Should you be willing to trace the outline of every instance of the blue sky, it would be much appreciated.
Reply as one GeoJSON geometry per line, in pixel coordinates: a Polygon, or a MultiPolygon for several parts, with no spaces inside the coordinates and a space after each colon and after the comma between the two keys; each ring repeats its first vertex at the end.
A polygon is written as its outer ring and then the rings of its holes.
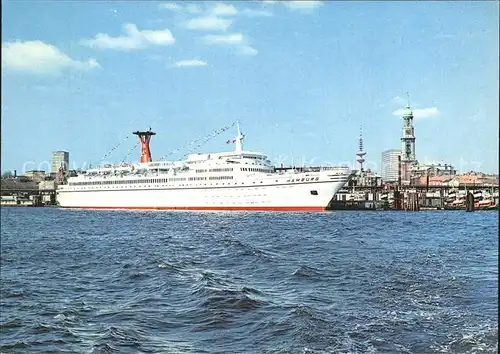
{"type": "MultiPolygon", "coordinates": [[[[363,126],[367,165],[378,171],[381,151],[399,147],[403,121],[396,113],[405,105],[407,91],[415,111],[416,153],[419,161],[453,163],[460,171],[477,170],[498,173],[499,67],[498,6],[497,2],[295,2],[252,1],[248,2],[198,2],[2,1],[2,171],[45,168],[53,150],[68,150],[73,168],[96,163],[115,145],[125,140],[105,161],[120,162],[136,142],[132,131],[152,127],[157,133],[151,144],[153,160],[238,120],[245,135],[244,149],[265,152],[274,163],[323,164],[354,163],[358,144],[359,126],[363,126]]],[[[224,143],[235,134],[234,128],[213,139],[196,151],[203,152],[224,151],[232,147],[224,143]]],[[[139,160],[138,146],[126,160],[139,160]]],[[[180,158],[187,148],[180,153],[169,155],[169,159],[180,158]]]]}

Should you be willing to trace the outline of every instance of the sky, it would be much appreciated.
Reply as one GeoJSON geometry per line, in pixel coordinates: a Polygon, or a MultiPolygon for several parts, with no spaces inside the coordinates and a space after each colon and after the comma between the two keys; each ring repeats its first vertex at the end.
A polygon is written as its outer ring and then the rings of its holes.
{"type": "Polygon", "coordinates": [[[234,146],[225,143],[237,134],[233,124],[237,119],[245,136],[243,149],[265,153],[275,164],[315,165],[344,164],[357,167],[355,160],[361,125],[363,133],[367,167],[380,172],[381,151],[400,147],[403,123],[400,113],[409,100],[415,114],[416,155],[420,162],[452,163],[461,173],[472,170],[498,174],[499,145],[499,3],[494,1],[385,2],[255,1],[220,2],[88,1],[24,1],[4,0],[2,9],[1,169],[23,171],[34,169],[50,170],[51,151],[69,150],[71,168],[83,168],[105,162],[138,161],[140,154],[133,131],[151,129],[157,133],[151,141],[152,159],[176,160],[191,152],[218,152],[232,150],[234,146]],[[197,148],[192,143],[228,126],[232,127],[197,148]]]}

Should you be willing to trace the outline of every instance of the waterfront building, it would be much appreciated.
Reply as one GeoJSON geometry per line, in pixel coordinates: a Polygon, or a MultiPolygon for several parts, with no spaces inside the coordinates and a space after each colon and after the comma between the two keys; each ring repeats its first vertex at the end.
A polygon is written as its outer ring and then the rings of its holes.
{"type": "Polygon", "coordinates": [[[62,167],[64,171],[68,171],[69,167],[69,152],[63,151],[54,151],[52,154],[51,168],[51,172],[53,173],[57,173],[60,167],[62,167]]]}
{"type": "Polygon", "coordinates": [[[26,171],[24,174],[24,176],[30,179],[35,182],[39,182],[45,179],[46,178],[45,171],[35,170],[29,170],[31,171],[26,171]]]}
{"type": "Polygon", "coordinates": [[[457,172],[451,164],[443,164],[439,163],[437,164],[417,164],[412,166],[410,170],[411,179],[419,178],[423,176],[435,177],[444,176],[455,176],[457,172]]]}
{"type": "Polygon", "coordinates": [[[399,166],[398,159],[401,155],[401,151],[398,149],[393,149],[382,152],[381,167],[381,177],[384,182],[396,182],[398,179],[398,172],[399,166]]]}

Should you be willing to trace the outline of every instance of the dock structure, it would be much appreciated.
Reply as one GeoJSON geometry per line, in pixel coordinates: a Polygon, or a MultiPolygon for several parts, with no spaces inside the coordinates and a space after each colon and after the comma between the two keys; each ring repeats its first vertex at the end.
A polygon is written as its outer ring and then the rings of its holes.
{"type": "MultiPolygon", "coordinates": [[[[393,183],[384,184],[380,177],[368,170],[356,175],[333,197],[326,209],[331,210],[397,210],[410,211],[433,210],[464,210],[468,211],[498,209],[500,202],[498,177],[481,174],[469,174],[436,178],[420,178],[407,185],[400,183],[400,179],[393,183]]],[[[1,178],[1,205],[40,206],[56,204],[56,192],[58,180],[48,176],[43,180],[39,181],[25,176],[19,176],[15,176],[1,178]]],[[[337,168],[330,166],[281,166],[276,171],[316,172],[321,170],[337,168]]]]}
{"type": "Polygon", "coordinates": [[[419,211],[420,209],[419,198],[419,194],[416,192],[410,192],[406,194],[405,209],[407,211],[419,211]]]}
{"type": "Polygon", "coordinates": [[[354,187],[346,186],[337,193],[330,204],[329,209],[334,210],[373,210],[366,205],[374,204],[376,210],[397,210],[410,211],[433,210],[465,210],[469,211],[480,210],[486,210],[498,208],[500,203],[498,186],[474,186],[473,188],[465,187],[453,187],[439,186],[426,188],[421,186],[402,186],[404,187],[382,185],[377,187],[354,187]]]}
{"type": "Polygon", "coordinates": [[[5,206],[31,206],[56,205],[56,189],[57,185],[56,180],[44,180],[37,182],[21,176],[17,177],[9,178],[2,178],[1,183],[1,192],[0,205],[5,206]]]}

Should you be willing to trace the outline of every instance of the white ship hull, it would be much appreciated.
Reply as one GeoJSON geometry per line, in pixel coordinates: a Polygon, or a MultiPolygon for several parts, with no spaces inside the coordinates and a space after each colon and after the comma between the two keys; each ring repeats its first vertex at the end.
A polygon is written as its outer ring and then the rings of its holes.
{"type": "Polygon", "coordinates": [[[356,172],[345,167],[335,168],[324,167],[295,169],[276,169],[264,154],[242,150],[241,142],[244,137],[238,129],[238,134],[234,141],[236,151],[207,154],[190,154],[186,160],[173,162],[163,161],[151,161],[149,139],[154,133],[150,131],[133,133],[140,136],[142,145],[141,164],[107,165],[86,171],[76,176],[69,178],[67,184],[60,185],[57,191],[57,199],[60,206],[69,208],[106,209],[171,210],[245,210],[324,211],[334,196],[356,172]]]}
{"type": "Polygon", "coordinates": [[[159,188],[148,189],[148,187],[125,190],[82,190],[78,191],[58,190],[58,201],[60,206],[68,208],[159,210],[246,210],[279,211],[324,211],[333,197],[348,180],[348,176],[343,176],[332,181],[322,181],[306,183],[294,183],[271,185],[213,187],[173,188],[159,188]]]}

